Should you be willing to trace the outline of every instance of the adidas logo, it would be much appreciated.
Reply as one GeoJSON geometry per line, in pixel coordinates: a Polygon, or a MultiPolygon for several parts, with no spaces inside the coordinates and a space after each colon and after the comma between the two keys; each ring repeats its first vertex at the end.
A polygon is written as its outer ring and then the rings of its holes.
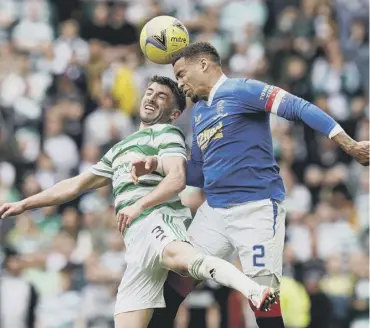
{"type": "Polygon", "coordinates": [[[211,275],[212,279],[214,279],[216,272],[216,271],[217,270],[213,269],[209,271],[210,275],[211,275]]]}

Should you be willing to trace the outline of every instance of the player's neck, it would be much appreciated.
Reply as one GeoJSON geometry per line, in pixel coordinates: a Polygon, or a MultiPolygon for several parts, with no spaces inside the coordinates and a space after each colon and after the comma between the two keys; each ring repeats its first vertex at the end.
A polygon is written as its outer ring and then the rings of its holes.
{"type": "Polygon", "coordinates": [[[169,120],[165,122],[163,122],[159,121],[151,124],[149,124],[142,122],[140,123],[139,130],[142,130],[150,127],[157,124],[172,124],[172,122],[173,121],[169,120]]]}
{"type": "Polygon", "coordinates": [[[209,77],[208,84],[206,90],[206,94],[203,99],[207,101],[211,92],[213,88],[224,74],[222,71],[223,70],[216,69],[209,77]]]}

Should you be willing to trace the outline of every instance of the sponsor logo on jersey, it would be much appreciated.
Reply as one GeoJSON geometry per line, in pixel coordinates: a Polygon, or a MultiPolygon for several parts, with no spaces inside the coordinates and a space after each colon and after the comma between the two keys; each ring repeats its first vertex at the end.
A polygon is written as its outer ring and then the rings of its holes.
{"type": "Polygon", "coordinates": [[[223,125],[221,121],[216,125],[217,126],[207,129],[206,129],[197,136],[197,143],[199,147],[201,150],[205,150],[211,140],[219,139],[223,138],[223,134],[222,129],[223,125]]]}
{"type": "Polygon", "coordinates": [[[265,100],[269,97],[271,93],[274,88],[275,87],[267,84],[266,84],[262,91],[260,95],[259,100],[265,100]]]}
{"type": "Polygon", "coordinates": [[[200,123],[201,119],[201,114],[198,114],[200,115],[196,115],[194,118],[195,121],[195,125],[198,125],[200,123]]]}
{"type": "Polygon", "coordinates": [[[163,239],[167,238],[167,235],[164,234],[164,231],[162,227],[160,226],[156,226],[152,231],[153,234],[155,235],[156,239],[160,239],[160,241],[163,241],[163,239]]]}
{"type": "Polygon", "coordinates": [[[132,168],[131,162],[124,162],[116,167],[114,172],[113,179],[114,180],[115,180],[122,176],[131,172],[131,166],[132,168]]]}

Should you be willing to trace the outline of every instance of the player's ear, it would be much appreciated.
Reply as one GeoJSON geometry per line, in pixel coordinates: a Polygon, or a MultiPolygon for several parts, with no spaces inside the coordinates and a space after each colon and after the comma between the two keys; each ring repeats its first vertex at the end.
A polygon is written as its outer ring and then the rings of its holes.
{"type": "Polygon", "coordinates": [[[180,110],[176,109],[175,108],[172,112],[172,113],[170,117],[171,121],[177,120],[176,119],[180,116],[182,112],[180,110]]]}
{"type": "Polygon", "coordinates": [[[207,58],[201,58],[200,63],[201,69],[202,71],[206,71],[207,70],[209,66],[209,62],[208,62],[207,58]]]}

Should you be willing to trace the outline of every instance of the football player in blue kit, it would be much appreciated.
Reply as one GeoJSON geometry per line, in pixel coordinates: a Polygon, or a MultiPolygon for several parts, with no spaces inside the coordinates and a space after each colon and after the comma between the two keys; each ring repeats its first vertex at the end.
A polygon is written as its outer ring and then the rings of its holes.
{"type": "MultiPolygon", "coordinates": [[[[338,123],[318,107],[277,87],[247,78],[227,78],[223,73],[219,55],[213,46],[204,42],[190,44],[177,56],[173,63],[174,70],[179,86],[194,103],[193,130],[193,141],[190,159],[187,163],[187,185],[203,188],[207,199],[198,210],[188,232],[192,244],[207,254],[223,258],[228,257],[235,249],[238,253],[244,273],[260,284],[278,288],[282,272],[282,260],[285,231],[284,185],[274,156],[270,122],[270,113],[292,121],[301,121],[336,142],[340,148],[363,165],[369,165],[369,141],[357,142],[347,135],[338,123]]],[[[171,327],[179,305],[191,288],[182,285],[179,278],[170,275],[165,290],[167,308],[155,311],[149,327],[171,327]]],[[[279,302],[273,305],[269,313],[253,308],[259,328],[284,328],[279,302]]],[[[133,164],[133,179],[156,170],[162,165],[157,157],[148,157],[133,164]]]]}

